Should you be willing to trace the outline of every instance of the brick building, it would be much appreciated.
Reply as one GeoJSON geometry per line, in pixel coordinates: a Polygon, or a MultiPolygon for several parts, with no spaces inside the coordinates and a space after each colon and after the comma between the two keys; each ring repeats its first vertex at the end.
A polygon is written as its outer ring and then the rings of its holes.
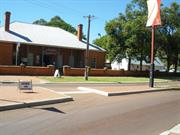
{"type": "MultiPolygon", "coordinates": [[[[84,67],[86,50],[86,41],[82,40],[82,24],[78,25],[78,32],[77,36],[74,35],[62,29],[54,27],[44,26],[32,24],[17,22],[10,23],[10,12],[5,12],[5,25],[0,28],[0,65],[18,65],[22,63],[29,66],[41,66],[54,65],[59,68],[64,65],[68,65],[72,67],[84,67]]],[[[106,51],[102,48],[96,45],[90,44],[89,49],[89,66],[93,68],[103,68],[104,66],[106,51]]]]}

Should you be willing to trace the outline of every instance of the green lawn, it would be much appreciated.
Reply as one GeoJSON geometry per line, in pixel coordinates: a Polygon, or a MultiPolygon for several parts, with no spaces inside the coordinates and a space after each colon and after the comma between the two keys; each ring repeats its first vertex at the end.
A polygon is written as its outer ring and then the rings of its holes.
{"type": "MultiPolygon", "coordinates": [[[[62,76],[61,78],[47,77],[41,77],[41,79],[44,79],[50,82],[94,82],[98,83],[99,82],[120,83],[128,83],[143,82],[149,82],[149,78],[147,77],[89,77],[88,81],[85,80],[84,77],[70,77],[62,76]]],[[[179,80],[180,78],[174,77],[176,78],[165,78],[155,79],[155,82],[163,82],[171,80],[179,80]]]]}

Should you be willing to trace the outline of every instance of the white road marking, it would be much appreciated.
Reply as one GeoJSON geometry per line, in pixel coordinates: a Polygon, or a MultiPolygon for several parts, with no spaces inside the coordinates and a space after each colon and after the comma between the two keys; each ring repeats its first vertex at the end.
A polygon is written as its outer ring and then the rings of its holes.
{"type": "Polygon", "coordinates": [[[93,93],[90,91],[65,91],[61,92],[57,91],[47,88],[41,87],[51,92],[58,94],[84,94],[93,93]]]}
{"type": "Polygon", "coordinates": [[[78,89],[83,91],[87,91],[98,94],[105,96],[108,96],[108,92],[106,92],[95,89],[84,87],[78,87],[78,89]]]}
{"type": "Polygon", "coordinates": [[[177,125],[171,129],[164,132],[159,135],[169,135],[175,133],[173,134],[177,134],[180,135],[180,124],[177,125]]]}
{"type": "Polygon", "coordinates": [[[58,92],[56,93],[65,94],[84,94],[93,93],[89,91],[70,91],[68,92],[58,92]]]}

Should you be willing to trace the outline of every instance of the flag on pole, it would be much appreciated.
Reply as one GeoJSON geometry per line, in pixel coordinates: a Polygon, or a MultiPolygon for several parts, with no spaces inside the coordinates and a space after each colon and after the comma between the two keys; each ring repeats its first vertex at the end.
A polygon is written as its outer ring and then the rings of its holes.
{"type": "Polygon", "coordinates": [[[161,0],[147,0],[148,10],[148,20],[146,25],[147,27],[161,25],[160,9],[161,0]]]}

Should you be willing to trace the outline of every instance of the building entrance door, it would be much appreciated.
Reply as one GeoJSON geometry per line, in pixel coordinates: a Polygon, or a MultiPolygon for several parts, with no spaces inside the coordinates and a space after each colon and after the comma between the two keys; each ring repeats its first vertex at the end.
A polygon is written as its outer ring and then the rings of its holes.
{"type": "Polygon", "coordinates": [[[55,65],[56,57],[55,55],[44,55],[44,62],[46,66],[49,65],[55,65]]]}
{"type": "Polygon", "coordinates": [[[44,52],[43,63],[46,65],[44,66],[50,65],[54,65],[55,67],[57,56],[57,50],[53,48],[46,48],[44,52]]]}

